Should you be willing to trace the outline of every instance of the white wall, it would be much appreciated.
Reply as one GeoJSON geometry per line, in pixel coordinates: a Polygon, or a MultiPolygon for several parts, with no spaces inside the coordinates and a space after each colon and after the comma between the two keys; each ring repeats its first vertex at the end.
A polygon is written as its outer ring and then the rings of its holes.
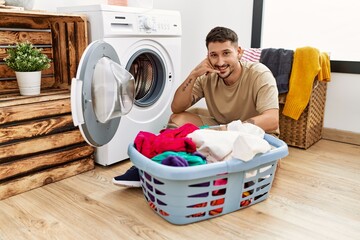
{"type": "MultiPolygon", "coordinates": [[[[333,60],[360,61],[360,33],[359,29],[360,15],[357,8],[358,0],[345,0],[341,1],[335,0],[300,0],[296,1],[280,0],[272,0],[270,1],[264,1],[264,9],[262,39],[261,47],[280,47],[290,49],[296,49],[297,47],[310,46],[316,47],[321,51],[330,52],[331,58],[333,60]],[[340,8],[347,11],[339,11],[340,8]]],[[[354,74],[332,73],[331,80],[328,84],[327,97],[324,119],[324,127],[360,133],[360,96],[359,92],[360,88],[360,75],[354,74]]]]}
{"type": "Polygon", "coordinates": [[[225,26],[230,28],[237,32],[239,39],[239,44],[246,48],[250,47],[251,39],[252,11],[252,0],[241,1],[229,0],[222,0],[221,2],[214,0],[197,0],[193,1],[165,0],[154,0],[154,8],[177,10],[181,12],[182,18],[182,27],[183,31],[182,40],[182,75],[184,80],[192,69],[206,57],[206,53],[205,38],[208,32],[215,26],[225,26]]]}
{"type": "Polygon", "coordinates": [[[359,0],[299,0],[295,1],[283,0],[272,0],[270,1],[264,1],[264,13],[262,37],[262,46],[290,48],[306,45],[312,46],[331,53],[332,60],[360,61],[360,31],[357,30],[360,19],[359,8],[357,6],[359,0]],[[339,10],[339,8],[346,9],[345,12],[339,10]]]}
{"type": "Polygon", "coordinates": [[[72,6],[85,5],[100,4],[104,2],[103,0],[58,0],[54,1],[44,0],[35,0],[35,3],[33,9],[36,10],[45,10],[55,12],[57,11],[57,7],[72,6]]]}
{"type": "MultiPolygon", "coordinates": [[[[251,43],[252,13],[253,0],[240,1],[230,0],[224,0],[220,2],[215,0],[197,0],[193,1],[165,0],[154,0],[154,8],[176,10],[180,11],[182,18],[182,28],[183,32],[182,37],[182,79],[185,79],[193,68],[199,64],[206,56],[207,52],[205,42],[205,38],[208,32],[215,26],[225,26],[231,28],[238,34],[240,47],[249,48],[251,43]]],[[[205,101],[201,100],[194,106],[205,107],[205,101]]]]}
{"type": "MultiPolygon", "coordinates": [[[[182,17],[182,25],[183,29],[182,44],[182,78],[185,79],[189,72],[206,56],[205,37],[209,30],[214,27],[220,25],[226,26],[232,28],[238,33],[241,47],[250,47],[251,38],[252,4],[252,0],[239,1],[231,0],[216,1],[212,0],[181,1],[177,0],[153,0],[153,7],[160,9],[169,9],[181,11],[182,17]]],[[[360,87],[360,75],[348,74],[332,73],[332,81],[328,84],[327,99],[325,113],[324,127],[355,132],[360,134],[360,94],[358,94],[360,87]]],[[[101,3],[103,0],[65,0],[51,1],[50,5],[48,0],[35,0],[35,9],[56,11],[56,7],[63,6],[80,5],[101,3]]],[[[281,28],[287,31],[292,28],[292,23],[284,20],[281,13],[295,8],[286,9],[285,5],[279,7],[280,12],[275,20],[281,22],[281,28]]],[[[312,24],[306,21],[306,17],[303,16],[298,18],[301,24],[312,24]]],[[[308,4],[298,4],[295,12],[301,12],[298,7],[309,8],[308,4]]],[[[332,29],[332,34],[336,33],[336,29],[332,29]]],[[[276,38],[277,34],[270,34],[276,38]]],[[[332,38],[328,38],[327,41],[332,41],[332,38]]],[[[273,0],[267,3],[273,4],[273,0]]],[[[353,30],[357,29],[355,25],[353,30]]],[[[294,20],[295,16],[290,19],[294,20]]],[[[297,34],[296,37],[302,36],[297,34]]],[[[266,21],[264,25],[266,28],[266,21]]]]}
{"type": "Polygon", "coordinates": [[[348,131],[358,133],[360,133],[360,75],[356,74],[352,74],[332,73],[331,77],[332,77],[331,81],[328,85],[325,111],[324,120],[324,127],[348,131]]]}

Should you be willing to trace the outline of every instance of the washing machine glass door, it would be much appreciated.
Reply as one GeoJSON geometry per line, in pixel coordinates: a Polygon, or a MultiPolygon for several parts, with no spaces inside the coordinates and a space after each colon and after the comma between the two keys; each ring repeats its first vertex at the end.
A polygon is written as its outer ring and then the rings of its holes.
{"type": "Polygon", "coordinates": [[[108,43],[101,41],[94,41],[87,47],[82,56],[79,65],[76,78],[72,79],[71,90],[71,108],[74,125],[78,126],[85,140],[91,145],[96,147],[101,146],[109,142],[115,134],[122,116],[128,113],[131,109],[134,103],[134,96],[135,82],[134,78],[125,68],[120,65],[119,59],[114,48],[108,43]]]}

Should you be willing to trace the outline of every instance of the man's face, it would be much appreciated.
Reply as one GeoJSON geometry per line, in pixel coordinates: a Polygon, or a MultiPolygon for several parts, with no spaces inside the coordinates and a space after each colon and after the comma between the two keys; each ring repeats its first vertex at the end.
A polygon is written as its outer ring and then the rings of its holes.
{"type": "Polygon", "coordinates": [[[220,71],[219,77],[225,80],[229,78],[233,73],[235,71],[239,68],[239,60],[240,48],[229,41],[225,42],[210,42],[208,45],[208,58],[210,62],[215,69],[220,71]]]}

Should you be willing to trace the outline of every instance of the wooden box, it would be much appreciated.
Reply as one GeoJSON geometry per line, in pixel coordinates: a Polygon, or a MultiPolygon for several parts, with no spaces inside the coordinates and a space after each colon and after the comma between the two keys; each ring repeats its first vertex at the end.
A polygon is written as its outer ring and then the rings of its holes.
{"type": "Polygon", "coordinates": [[[94,149],[87,144],[82,137],[78,128],[73,125],[70,106],[70,86],[71,80],[76,74],[77,67],[83,52],[88,44],[87,35],[86,19],[82,16],[30,11],[17,12],[6,10],[0,10],[1,19],[0,24],[0,200],[89,170],[94,169],[94,149]],[[43,52],[49,56],[52,60],[51,68],[42,72],[41,94],[37,96],[20,96],[14,72],[4,64],[3,59],[6,55],[6,48],[13,46],[17,41],[30,40],[35,46],[43,48],[43,52]]]}

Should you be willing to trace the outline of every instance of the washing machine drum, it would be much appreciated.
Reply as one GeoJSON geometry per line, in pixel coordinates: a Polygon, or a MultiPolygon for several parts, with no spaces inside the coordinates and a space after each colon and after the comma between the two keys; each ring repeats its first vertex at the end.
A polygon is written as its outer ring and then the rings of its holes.
{"type": "Polygon", "coordinates": [[[109,44],[101,40],[93,42],[87,47],[82,56],[78,68],[76,78],[72,79],[71,90],[71,108],[74,125],[78,126],[85,140],[91,145],[97,147],[101,146],[109,142],[115,134],[122,116],[128,113],[131,109],[134,103],[135,95],[135,81],[133,76],[121,65],[115,49],[109,44]]]}

